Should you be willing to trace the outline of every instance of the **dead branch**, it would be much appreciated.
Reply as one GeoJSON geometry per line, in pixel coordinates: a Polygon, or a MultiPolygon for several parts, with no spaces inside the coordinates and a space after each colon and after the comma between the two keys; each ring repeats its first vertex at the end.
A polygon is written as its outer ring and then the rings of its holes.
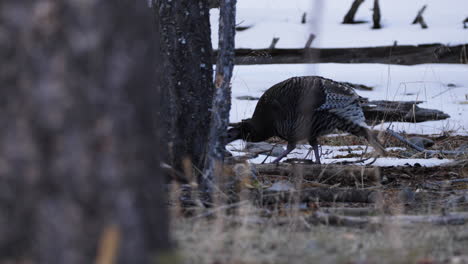
{"type": "Polygon", "coordinates": [[[286,164],[282,163],[280,164],[258,164],[254,167],[259,174],[280,175],[293,177],[300,174],[305,180],[316,181],[323,183],[332,184],[338,183],[351,185],[353,186],[357,183],[365,182],[366,184],[378,182],[380,179],[380,169],[376,167],[350,166],[336,165],[301,164],[286,164]]]}
{"type": "Polygon", "coordinates": [[[397,139],[406,145],[420,152],[422,152],[426,153],[430,155],[442,154],[443,155],[464,155],[468,154],[468,151],[460,151],[452,150],[454,151],[446,150],[427,150],[410,142],[406,139],[394,131],[388,128],[386,131],[390,135],[397,139]]]}
{"type": "Polygon", "coordinates": [[[356,13],[359,7],[364,1],[365,0],[354,0],[350,9],[345,16],[342,23],[345,24],[352,24],[356,23],[354,19],[356,13]]]}
{"type": "Polygon", "coordinates": [[[419,24],[421,25],[422,29],[424,29],[428,28],[427,24],[425,22],[423,17],[423,13],[425,10],[427,6],[425,4],[419,11],[416,17],[413,21],[412,24],[420,23],[419,24]]]}
{"type": "Polygon", "coordinates": [[[304,12],[301,19],[301,24],[305,24],[306,22],[306,12],[304,12]]]}
{"type": "Polygon", "coordinates": [[[380,21],[381,19],[381,15],[380,8],[378,0],[374,0],[373,17],[373,29],[380,29],[381,27],[380,21]]]}
{"type": "Polygon", "coordinates": [[[412,24],[417,24],[418,22],[418,18],[422,16],[423,13],[427,7],[427,5],[425,5],[418,11],[417,15],[413,21],[412,24]]]}
{"type": "Polygon", "coordinates": [[[309,49],[312,43],[316,36],[314,34],[310,34],[308,39],[305,45],[304,49],[309,49]]]}
{"type": "Polygon", "coordinates": [[[275,49],[275,47],[280,38],[273,38],[271,43],[268,49],[271,50],[275,49]]]}

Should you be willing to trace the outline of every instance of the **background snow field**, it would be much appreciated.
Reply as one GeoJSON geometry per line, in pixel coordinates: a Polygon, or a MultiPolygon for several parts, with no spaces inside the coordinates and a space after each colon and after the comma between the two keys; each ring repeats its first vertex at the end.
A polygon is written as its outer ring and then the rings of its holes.
{"type": "MultiPolygon", "coordinates": [[[[248,48],[257,49],[268,48],[273,37],[281,38],[275,48],[303,48],[311,32],[317,36],[312,45],[314,47],[331,48],[354,47],[384,46],[393,45],[395,40],[400,45],[410,45],[436,43],[451,45],[468,43],[468,30],[464,30],[462,22],[468,15],[468,0],[380,0],[380,6],[382,17],[381,23],[383,28],[379,30],[371,30],[373,1],[364,1],[356,13],[355,20],[369,21],[368,23],[349,25],[341,24],[343,18],[351,5],[353,0],[254,0],[238,0],[236,21],[239,26],[252,26],[247,30],[236,32],[236,48],[248,48]],[[428,25],[428,29],[421,29],[420,25],[412,25],[411,23],[419,10],[424,4],[428,5],[423,16],[428,25]],[[306,11],[307,23],[301,25],[301,16],[306,11]]],[[[218,42],[218,27],[219,9],[211,9],[212,40],[213,46],[217,50],[218,42]]]]}
{"type": "MultiPolygon", "coordinates": [[[[468,44],[468,29],[463,29],[463,21],[468,15],[468,0],[379,0],[382,17],[382,29],[372,30],[372,16],[373,0],[363,1],[355,17],[355,21],[367,21],[367,23],[348,25],[340,24],[354,0],[238,0],[237,9],[237,24],[249,29],[236,32],[236,48],[268,49],[273,37],[280,38],[275,48],[303,48],[311,32],[317,36],[311,47],[334,48],[388,46],[396,41],[398,45],[411,45],[441,43],[447,45],[468,44]],[[411,24],[422,5],[428,5],[423,16],[429,28],[424,30],[418,25],[411,24]],[[305,11],[307,22],[303,25],[300,20],[305,11]]],[[[351,64],[321,63],[317,64],[238,65],[234,69],[230,122],[236,122],[251,117],[257,103],[257,100],[238,100],[238,96],[248,96],[259,97],[271,86],[292,76],[317,75],[339,81],[361,84],[373,87],[372,91],[357,91],[361,96],[374,100],[409,101],[424,101],[419,107],[440,110],[450,115],[449,119],[438,121],[430,121],[419,123],[409,123],[397,122],[381,124],[374,128],[383,130],[390,126],[396,131],[414,134],[437,135],[449,132],[453,135],[468,135],[468,65],[458,64],[428,64],[409,66],[378,64],[351,64]]],[[[419,163],[426,166],[437,166],[450,160],[446,159],[399,159],[387,157],[378,159],[374,164],[379,166],[412,164],[419,163]]],[[[211,9],[212,40],[213,46],[216,50],[218,46],[218,27],[219,9],[211,9]]],[[[347,160],[333,158],[343,153],[331,146],[322,146],[324,163],[347,160]]],[[[304,158],[310,147],[305,145],[291,153],[287,158],[304,158]]],[[[229,145],[229,150],[242,150],[244,142],[236,141],[229,145]]],[[[259,163],[265,159],[266,155],[260,155],[250,162],[259,163]]],[[[234,152],[235,155],[243,155],[243,152],[234,152]]],[[[274,158],[268,158],[265,162],[271,162],[274,158]]]]}

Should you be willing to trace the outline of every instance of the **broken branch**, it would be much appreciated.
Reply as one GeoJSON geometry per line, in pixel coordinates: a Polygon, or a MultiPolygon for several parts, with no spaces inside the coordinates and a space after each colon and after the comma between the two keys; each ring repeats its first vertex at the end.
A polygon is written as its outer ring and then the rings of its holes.
{"type": "Polygon", "coordinates": [[[463,155],[468,154],[468,151],[459,151],[453,150],[455,151],[443,150],[427,150],[410,142],[406,139],[394,131],[388,128],[387,131],[388,134],[399,140],[406,145],[420,152],[423,152],[432,155],[438,154],[449,155],[463,155]]]}

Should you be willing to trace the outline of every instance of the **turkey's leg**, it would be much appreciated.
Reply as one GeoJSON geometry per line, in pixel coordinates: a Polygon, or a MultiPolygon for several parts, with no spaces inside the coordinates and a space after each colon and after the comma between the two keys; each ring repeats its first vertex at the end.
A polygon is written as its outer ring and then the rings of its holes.
{"type": "Polygon", "coordinates": [[[309,143],[312,147],[314,152],[315,158],[315,162],[313,163],[317,164],[321,164],[320,159],[320,157],[318,145],[316,140],[315,139],[311,140],[309,138],[309,143]]]}

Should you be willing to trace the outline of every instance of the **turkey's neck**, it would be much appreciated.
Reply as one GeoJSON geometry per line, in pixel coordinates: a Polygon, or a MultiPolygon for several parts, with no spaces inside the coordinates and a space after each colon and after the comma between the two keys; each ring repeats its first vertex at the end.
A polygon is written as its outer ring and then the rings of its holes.
{"type": "Polygon", "coordinates": [[[254,131],[251,131],[249,141],[255,142],[264,141],[274,136],[274,132],[273,123],[268,120],[264,119],[256,118],[251,119],[251,124],[254,131]]]}

